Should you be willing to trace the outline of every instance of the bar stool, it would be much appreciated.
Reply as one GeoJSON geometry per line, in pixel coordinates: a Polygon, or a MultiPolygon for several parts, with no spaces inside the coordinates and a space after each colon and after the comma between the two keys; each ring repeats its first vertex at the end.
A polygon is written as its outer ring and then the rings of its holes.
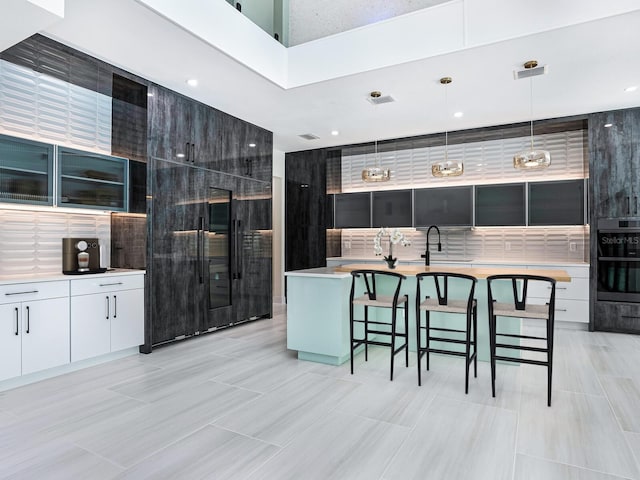
{"type": "Polygon", "coordinates": [[[477,302],[474,296],[477,279],[470,275],[450,273],[431,272],[416,274],[416,318],[417,352],[418,384],[421,385],[421,357],[426,354],[426,369],[429,370],[429,353],[435,353],[465,357],[465,393],[468,394],[469,380],[469,369],[472,362],[474,366],[474,377],[477,377],[477,302]],[[430,312],[450,313],[466,315],[466,326],[465,330],[459,329],[431,326],[430,312]],[[431,298],[427,296],[421,302],[421,282],[428,278],[432,279],[435,287],[437,298],[431,298]],[[460,299],[449,299],[449,279],[455,279],[456,283],[468,294],[460,299]],[[431,341],[464,345],[464,351],[452,349],[432,348],[431,341]],[[422,325],[421,316],[421,311],[425,311],[425,326],[422,325]],[[441,332],[439,336],[432,336],[432,332],[441,332]],[[425,344],[422,343],[422,334],[424,330],[425,344]],[[445,332],[452,335],[448,337],[441,336],[445,332]]]}
{"type": "Polygon", "coordinates": [[[408,368],[408,295],[399,296],[402,282],[406,277],[399,273],[365,269],[351,271],[352,281],[350,296],[350,335],[351,375],[354,370],[354,350],[363,344],[365,348],[365,361],[368,361],[368,345],[374,345],[391,347],[390,380],[393,381],[394,359],[396,354],[404,350],[406,364],[408,368]],[[391,322],[386,322],[379,319],[369,320],[369,307],[391,309],[391,322]],[[404,332],[397,332],[397,309],[401,307],[404,311],[404,332]],[[355,297],[356,280],[360,278],[364,280],[366,291],[362,296],[355,297]],[[362,305],[364,309],[364,319],[354,319],[354,305],[362,305]],[[363,324],[363,338],[356,338],[354,331],[355,324],[363,324]],[[370,334],[390,337],[389,341],[368,338],[370,334]],[[404,338],[404,343],[396,348],[396,337],[404,338]],[[392,291],[391,295],[381,293],[381,290],[392,291]],[[380,281],[387,284],[380,290],[380,281]],[[393,291],[388,284],[395,283],[393,291]],[[381,330],[384,326],[388,330],[381,330]]]}
{"type": "Polygon", "coordinates": [[[520,275],[495,275],[487,277],[491,366],[492,394],[495,398],[495,370],[496,360],[518,363],[523,363],[546,366],[548,370],[548,390],[547,394],[548,406],[551,406],[553,351],[555,296],[556,280],[549,277],[522,274],[520,275]],[[502,333],[497,331],[497,317],[511,317],[544,320],[546,325],[546,337],[502,333]],[[530,282],[540,283],[549,294],[547,304],[527,304],[527,294],[530,282]],[[500,355],[496,355],[497,348],[537,352],[546,353],[546,361],[500,355]],[[494,297],[495,282],[511,282],[513,294],[513,301],[507,303],[497,302],[494,297]],[[498,337],[533,340],[542,340],[546,342],[546,347],[536,347],[525,345],[515,345],[503,343],[498,343],[498,337]]]}

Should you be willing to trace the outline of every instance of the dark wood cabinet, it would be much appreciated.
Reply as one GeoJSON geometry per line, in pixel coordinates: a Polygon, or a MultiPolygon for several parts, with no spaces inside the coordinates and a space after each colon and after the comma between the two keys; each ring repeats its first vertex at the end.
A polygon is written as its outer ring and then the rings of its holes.
{"type": "Polygon", "coordinates": [[[219,111],[220,123],[220,134],[221,140],[219,170],[236,175],[271,182],[272,176],[272,153],[273,147],[272,134],[268,131],[219,111]]]}
{"type": "Polygon", "coordinates": [[[596,301],[593,310],[593,320],[595,330],[609,331],[625,333],[631,333],[640,334],[640,305],[631,303],[610,302],[596,301]]]}
{"type": "Polygon", "coordinates": [[[358,192],[356,193],[335,194],[335,219],[334,217],[335,228],[371,228],[371,192],[358,192]]]}
{"type": "Polygon", "coordinates": [[[149,156],[165,160],[170,160],[193,164],[193,152],[194,138],[192,134],[192,125],[195,115],[195,103],[191,100],[176,93],[153,84],[149,89],[150,96],[149,107],[148,135],[149,141],[149,156]]]}
{"type": "Polygon", "coordinates": [[[612,218],[640,216],[640,108],[597,113],[589,115],[589,135],[590,171],[594,189],[593,208],[596,217],[607,217],[612,218]]]}

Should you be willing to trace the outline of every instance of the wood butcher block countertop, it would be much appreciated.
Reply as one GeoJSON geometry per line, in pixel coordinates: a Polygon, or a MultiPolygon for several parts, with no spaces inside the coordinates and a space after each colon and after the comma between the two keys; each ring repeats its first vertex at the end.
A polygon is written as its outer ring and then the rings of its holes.
{"type": "Polygon", "coordinates": [[[396,268],[391,269],[381,264],[348,264],[335,267],[335,271],[346,272],[350,272],[356,270],[376,270],[393,272],[402,274],[406,276],[414,276],[419,273],[437,272],[450,273],[456,273],[470,275],[480,279],[485,279],[489,276],[503,274],[525,274],[549,277],[554,279],[559,282],[570,282],[571,278],[567,272],[563,270],[549,269],[530,269],[502,267],[466,267],[430,266],[408,265],[399,264],[396,268]]]}

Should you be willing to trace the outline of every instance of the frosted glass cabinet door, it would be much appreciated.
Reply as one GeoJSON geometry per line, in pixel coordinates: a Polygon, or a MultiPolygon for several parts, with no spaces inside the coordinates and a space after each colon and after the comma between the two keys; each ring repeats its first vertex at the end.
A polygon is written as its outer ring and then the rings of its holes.
{"type": "Polygon", "coordinates": [[[73,362],[105,354],[110,352],[110,318],[111,300],[109,294],[99,294],[71,296],[71,361],[73,362]]]}
{"type": "Polygon", "coordinates": [[[69,363],[69,304],[68,297],[36,301],[22,302],[22,375],[69,363]]]}
{"type": "Polygon", "coordinates": [[[112,308],[111,317],[111,351],[117,351],[133,347],[138,346],[144,343],[144,289],[129,290],[116,292],[111,293],[112,308]]]}
{"type": "Polygon", "coordinates": [[[0,381],[21,375],[21,350],[20,303],[0,305],[0,381]]]}

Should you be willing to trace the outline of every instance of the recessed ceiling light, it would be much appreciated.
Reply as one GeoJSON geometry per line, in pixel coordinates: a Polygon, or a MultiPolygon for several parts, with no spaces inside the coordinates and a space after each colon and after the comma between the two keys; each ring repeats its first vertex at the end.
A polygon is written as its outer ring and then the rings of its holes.
{"type": "Polygon", "coordinates": [[[633,92],[637,90],[638,88],[638,86],[633,85],[635,86],[630,86],[624,89],[625,92],[633,92]]]}
{"type": "Polygon", "coordinates": [[[339,131],[337,130],[332,130],[331,133],[332,136],[337,136],[339,135],[339,131]]]}
{"type": "Polygon", "coordinates": [[[459,118],[463,117],[464,113],[459,111],[460,112],[456,112],[452,115],[456,118],[459,118]]]}
{"type": "Polygon", "coordinates": [[[606,123],[608,124],[604,124],[605,129],[606,128],[608,128],[612,127],[613,124],[611,123],[606,123]]]}
{"type": "Polygon", "coordinates": [[[196,87],[198,84],[198,80],[196,79],[189,79],[185,81],[189,86],[194,87],[196,87]]]}
{"type": "Polygon", "coordinates": [[[256,144],[254,143],[250,143],[249,146],[251,148],[255,148],[256,146],[256,144]]]}

